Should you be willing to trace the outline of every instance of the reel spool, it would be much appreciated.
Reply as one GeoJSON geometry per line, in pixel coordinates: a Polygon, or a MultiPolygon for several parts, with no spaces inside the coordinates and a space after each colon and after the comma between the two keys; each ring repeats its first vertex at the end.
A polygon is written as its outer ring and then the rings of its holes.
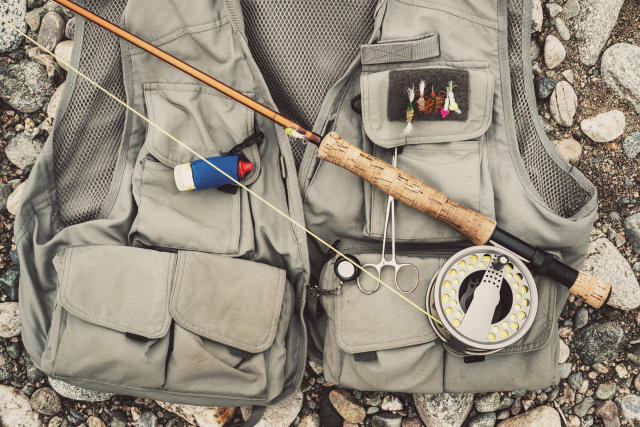
{"type": "Polygon", "coordinates": [[[436,333],[445,344],[455,350],[466,355],[485,355],[494,353],[524,337],[533,323],[537,311],[538,299],[537,289],[532,275],[524,263],[514,254],[502,248],[491,246],[475,246],[460,251],[447,260],[432,280],[428,289],[426,300],[427,311],[442,322],[442,325],[429,318],[429,322],[436,333]]]}

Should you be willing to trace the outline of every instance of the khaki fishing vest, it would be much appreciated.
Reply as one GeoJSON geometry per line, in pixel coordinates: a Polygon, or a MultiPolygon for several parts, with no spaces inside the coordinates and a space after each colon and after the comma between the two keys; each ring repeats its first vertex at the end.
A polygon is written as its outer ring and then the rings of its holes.
{"type": "MultiPolygon", "coordinates": [[[[199,405],[265,405],[285,397],[299,387],[308,356],[322,364],[327,382],[357,389],[428,393],[495,391],[544,388],[558,381],[556,323],[568,293],[549,279],[537,276],[539,304],[535,322],[525,338],[481,362],[469,363],[445,349],[430,326],[425,315],[385,289],[366,296],[352,283],[345,283],[340,294],[330,294],[339,284],[328,249],[274,209],[278,209],[324,240],[366,263],[379,259],[387,196],[348,172],[316,158],[316,147],[291,140],[280,127],[92,24],[79,21],[71,64],[203,156],[220,156],[259,130],[265,140],[242,150],[255,168],[242,182],[254,192],[209,190],[178,192],[172,167],[195,159],[194,154],[75,74],[70,72],[52,133],[27,182],[15,229],[21,271],[20,300],[24,344],[34,362],[45,374],[91,389],[199,405]]],[[[227,0],[85,0],[85,7],[274,109],[279,109],[321,134],[334,130],[365,151],[390,162],[393,148],[399,147],[398,166],[462,203],[498,220],[503,230],[556,253],[576,268],[582,263],[596,207],[596,191],[590,182],[556,152],[541,128],[533,93],[529,49],[531,4],[525,0],[361,0],[357,1],[227,0]],[[418,72],[440,82],[454,81],[462,117],[419,119],[407,139],[401,135],[407,95],[391,89],[418,72]]],[[[423,308],[428,283],[450,254],[472,244],[448,227],[398,202],[396,208],[398,260],[417,264],[421,279],[418,289],[407,297],[423,308]]],[[[441,82],[433,90],[437,95],[446,88],[441,82]]]]}

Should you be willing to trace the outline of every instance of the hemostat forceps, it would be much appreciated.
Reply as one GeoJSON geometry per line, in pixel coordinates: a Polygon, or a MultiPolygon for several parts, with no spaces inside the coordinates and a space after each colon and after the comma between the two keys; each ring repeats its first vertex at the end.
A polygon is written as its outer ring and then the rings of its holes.
{"type": "MultiPolygon", "coordinates": [[[[388,197],[382,244],[381,258],[378,264],[364,264],[363,269],[374,270],[377,274],[377,278],[382,281],[382,272],[385,267],[392,267],[394,270],[394,279],[396,288],[402,293],[408,294],[414,291],[417,287],[419,283],[419,269],[413,264],[408,263],[398,264],[396,258],[395,245],[395,201],[393,197],[389,195],[388,197]],[[415,282],[409,290],[401,287],[398,281],[399,272],[408,269],[415,271],[415,282]],[[391,258],[387,259],[385,254],[388,226],[391,217],[391,258]]],[[[363,275],[359,275],[356,282],[361,292],[367,294],[371,294],[377,291],[380,286],[380,282],[376,281],[376,286],[371,290],[367,290],[362,286],[360,280],[363,275]]],[[[395,167],[397,163],[397,147],[395,147],[391,165],[395,167]]]]}

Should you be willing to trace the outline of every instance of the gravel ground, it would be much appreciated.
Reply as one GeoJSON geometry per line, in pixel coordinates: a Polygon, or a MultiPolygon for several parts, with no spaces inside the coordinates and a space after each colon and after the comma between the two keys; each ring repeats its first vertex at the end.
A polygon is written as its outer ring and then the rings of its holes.
{"type": "MultiPolygon", "coordinates": [[[[325,382],[321,368],[311,362],[306,370],[301,392],[268,411],[265,426],[293,425],[310,426],[324,425],[419,426],[423,424],[449,426],[492,426],[508,418],[504,425],[618,426],[640,424],[640,292],[637,288],[640,274],[640,218],[636,227],[629,218],[640,211],[640,114],[640,52],[640,0],[560,0],[544,2],[535,0],[533,42],[535,82],[539,85],[538,107],[550,139],[558,142],[559,150],[596,185],[599,195],[599,217],[594,226],[592,255],[595,271],[625,284],[625,310],[608,307],[595,311],[571,296],[561,315],[558,328],[563,343],[560,359],[563,381],[547,389],[475,395],[419,395],[350,391],[339,389],[325,382]],[[598,131],[607,135],[594,135],[585,121],[614,109],[622,112],[626,123],[618,126],[610,117],[598,131]],[[584,58],[585,50],[604,44],[594,64],[584,58]],[[623,43],[624,54],[613,54],[605,62],[606,50],[623,43]],[[560,59],[564,48],[567,56],[551,69],[554,53],[560,59]],[[612,89],[610,82],[615,80],[622,90],[612,89]],[[557,36],[561,47],[548,36],[557,36]]],[[[32,50],[30,45],[0,30],[0,143],[2,179],[0,185],[0,320],[0,418],[4,426],[17,425],[148,426],[215,425],[212,414],[240,422],[242,411],[192,408],[123,396],[113,396],[72,388],[50,381],[32,365],[21,344],[16,316],[18,277],[13,233],[14,213],[21,188],[50,131],[56,100],[48,105],[53,92],[63,83],[67,73],[50,57],[32,50]],[[24,87],[30,88],[27,95],[13,96],[24,87]],[[31,70],[34,62],[42,64],[31,70]]],[[[3,0],[0,12],[17,16],[18,21],[28,24],[29,34],[56,48],[56,53],[67,56],[73,35],[73,21],[63,10],[42,0],[3,0]]]]}

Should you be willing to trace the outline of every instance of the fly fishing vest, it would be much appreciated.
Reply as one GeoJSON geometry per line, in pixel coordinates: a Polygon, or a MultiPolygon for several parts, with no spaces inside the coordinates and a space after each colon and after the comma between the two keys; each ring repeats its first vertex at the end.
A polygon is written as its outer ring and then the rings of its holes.
{"type": "MultiPolygon", "coordinates": [[[[451,254],[472,245],[453,229],[397,201],[394,209],[397,261],[415,264],[420,278],[416,289],[402,298],[384,287],[369,295],[336,276],[335,259],[317,237],[367,264],[379,260],[388,196],[348,172],[316,158],[317,147],[290,136],[272,122],[92,24],[79,21],[71,64],[142,115],[132,112],[79,75],[70,71],[51,135],[27,182],[15,229],[21,272],[19,296],[24,344],[34,362],[45,374],[91,389],[199,405],[266,405],[289,395],[299,386],[308,356],[322,363],[327,382],[357,389],[425,393],[539,389],[558,381],[556,323],[568,292],[548,278],[536,276],[537,310],[527,333],[508,347],[473,364],[441,341],[424,312],[427,287],[451,254]],[[241,181],[253,192],[232,188],[177,191],[173,168],[198,158],[176,139],[207,158],[238,150],[254,167],[241,181]]],[[[397,166],[465,205],[498,220],[504,230],[555,253],[577,269],[583,260],[596,207],[596,191],[589,181],[558,154],[542,130],[532,89],[530,46],[530,3],[525,0],[356,0],[219,0],[84,0],[89,9],[264,104],[286,114],[321,135],[334,130],[359,148],[389,162],[397,151],[397,166]],[[412,130],[402,133],[409,120],[412,130]]]]}

